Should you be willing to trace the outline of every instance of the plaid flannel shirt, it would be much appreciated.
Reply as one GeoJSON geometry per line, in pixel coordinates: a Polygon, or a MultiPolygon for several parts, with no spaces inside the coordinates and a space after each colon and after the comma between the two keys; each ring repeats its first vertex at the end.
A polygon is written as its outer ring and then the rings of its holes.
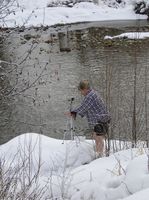
{"type": "Polygon", "coordinates": [[[109,122],[111,118],[111,117],[104,104],[102,100],[99,96],[94,90],[90,90],[86,96],[85,97],[80,106],[72,110],[72,112],[73,112],[80,115],[82,117],[86,116],[88,121],[89,126],[92,127],[96,124],[100,123],[98,122],[104,123],[109,122]]]}

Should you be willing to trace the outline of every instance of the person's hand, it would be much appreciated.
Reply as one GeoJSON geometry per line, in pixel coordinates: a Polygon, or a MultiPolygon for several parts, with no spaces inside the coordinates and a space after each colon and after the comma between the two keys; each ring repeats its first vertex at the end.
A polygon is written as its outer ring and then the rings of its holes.
{"type": "Polygon", "coordinates": [[[73,117],[71,118],[76,119],[76,112],[66,112],[65,115],[69,117],[73,117]]]}
{"type": "Polygon", "coordinates": [[[63,114],[67,115],[65,116],[71,117],[72,115],[72,113],[71,112],[67,112],[63,114]]]}

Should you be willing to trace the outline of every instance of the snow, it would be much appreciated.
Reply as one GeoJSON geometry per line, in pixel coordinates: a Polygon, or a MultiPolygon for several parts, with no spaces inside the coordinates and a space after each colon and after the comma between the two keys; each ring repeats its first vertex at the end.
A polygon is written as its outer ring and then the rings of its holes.
{"type": "MultiPolygon", "coordinates": [[[[99,200],[99,196],[103,200],[116,200],[120,199],[129,200],[146,200],[149,193],[149,182],[148,159],[144,149],[139,149],[137,148],[120,151],[112,154],[108,157],[105,157],[94,159],[95,154],[94,151],[94,142],[91,140],[86,140],[78,141],[80,139],[63,141],[34,133],[27,133],[19,136],[0,146],[0,155],[1,159],[7,161],[6,169],[9,165],[12,168],[18,165],[21,161],[20,157],[27,160],[28,156],[30,157],[31,167],[30,172],[31,170],[33,175],[38,169],[38,164],[40,159],[41,167],[39,177],[40,186],[44,186],[45,182],[47,183],[49,188],[52,187],[52,195],[56,198],[61,198],[63,193],[65,199],[77,200],[86,199],[84,200],[91,199],[99,200]],[[48,182],[49,179],[53,181],[48,182]]],[[[47,194],[45,192],[45,200],[47,194]]]]}
{"type": "MultiPolygon", "coordinates": [[[[19,149],[19,154],[34,152],[33,158],[35,163],[38,158],[39,153],[40,153],[42,160],[40,161],[45,163],[42,167],[44,172],[48,170],[46,169],[50,167],[49,166],[53,169],[51,166],[53,166],[53,159],[54,161],[56,157],[57,158],[59,159],[54,162],[54,170],[55,170],[61,166],[63,167],[66,156],[67,158],[67,167],[69,166],[73,166],[75,167],[87,162],[90,162],[94,155],[93,149],[91,148],[92,146],[90,143],[86,142],[81,145],[77,146],[78,141],[73,142],[75,141],[69,142],[65,141],[63,145],[63,140],[52,139],[54,138],[50,138],[33,133],[31,134],[24,134],[18,137],[13,139],[7,143],[3,145],[0,146],[1,151],[1,155],[7,155],[7,157],[14,157],[18,151],[19,149]],[[88,148],[85,146],[89,146],[88,148]],[[50,152],[49,150],[50,147],[50,152]],[[85,149],[86,151],[83,150],[85,149]]],[[[13,161],[13,163],[18,162],[18,158],[13,161]]]]}
{"type": "MultiPolygon", "coordinates": [[[[90,21],[94,21],[123,20],[128,20],[145,19],[148,17],[145,15],[138,15],[134,13],[133,8],[133,1],[131,0],[125,0],[125,4],[121,6],[121,3],[118,8],[107,6],[111,3],[104,4],[103,1],[99,0],[98,5],[96,5],[90,2],[83,2],[75,4],[73,7],[66,7],[62,6],[56,7],[47,7],[48,4],[55,1],[49,0],[31,0],[33,1],[25,0],[18,0],[16,5],[15,3],[13,7],[14,12],[8,15],[4,20],[1,16],[0,19],[0,25],[5,27],[26,26],[26,27],[31,26],[38,26],[42,25],[46,26],[47,25],[49,26],[57,24],[61,24],[90,21]]],[[[60,2],[63,0],[59,1],[60,2]]]]}
{"type": "MultiPolygon", "coordinates": [[[[44,193],[46,200],[46,195],[50,195],[49,192],[56,199],[87,200],[91,199],[98,200],[100,199],[105,200],[148,200],[149,192],[149,179],[148,158],[144,148],[140,152],[140,148],[129,149],[113,153],[108,157],[99,158],[95,160],[94,143],[92,140],[83,140],[79,141],[78,139],[71,141],[70,140],[64,141],[37,134],[38,133],[27,133],[19,136],[0,146],[0,164],[4,163],[4,168],[7,172],[9,168],[13,169],[25,162],[30,162],[30,173],[34,175],[38,171],[40,162],[39,185],[44,187],[46,182],[46,187],[51,188],[51,190],[44,193]]],[[[128,20],[146,19],[148,17],[144,15],[136,15],[133,11],[133,1],[127,0],[125,4],[116,8],[112,8],[100,1],[98,5],[91,3],[84,2],[76,4],[71,8],[62,6],[56,7],[46,7],[51,0],[18,0],[18,6],[17,4],[13,6],[14,12],[10,14],[4,19],[0,17],[0,25],[3,27],[9,27],[24,26],[28,27],[33,26],[62,24],[89,21],[128,20]]],[[[115,36],[106,36],[105,39],[125,38],[136,39],[143,39],[149,37],[149,32],[136,32],[132,33],[125,33],[115,36]]]]}
{"type": "Polygon", "coordinates": [[[110,37],[112,36],[105,36],[104,40],[105,39],[109,39],[122,38],[137,39],[144,39],[149,37],[149,32],[130,32],[128,33],[124,33],[116,36],[110,37]]]}

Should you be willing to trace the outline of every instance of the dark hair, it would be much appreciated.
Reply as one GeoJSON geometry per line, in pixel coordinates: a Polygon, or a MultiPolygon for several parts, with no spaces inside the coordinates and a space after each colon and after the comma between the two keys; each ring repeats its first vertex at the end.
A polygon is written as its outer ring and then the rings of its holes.
{"type": "Polygon", "coordinates": [[[80,82],[78,86],[78,90],[90,89],[90,85],[88,80],[84,80],[80,81],[80,82]]]}

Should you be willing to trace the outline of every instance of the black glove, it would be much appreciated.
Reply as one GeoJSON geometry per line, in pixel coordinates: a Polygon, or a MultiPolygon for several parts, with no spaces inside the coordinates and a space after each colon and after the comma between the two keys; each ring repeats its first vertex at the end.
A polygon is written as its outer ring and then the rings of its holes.
{"type": "Polygon", "coordinates": [[[76,119],[76,117],[77,113],[73,111],[72,110],[71,114],[74,119],[76,119]]]}

